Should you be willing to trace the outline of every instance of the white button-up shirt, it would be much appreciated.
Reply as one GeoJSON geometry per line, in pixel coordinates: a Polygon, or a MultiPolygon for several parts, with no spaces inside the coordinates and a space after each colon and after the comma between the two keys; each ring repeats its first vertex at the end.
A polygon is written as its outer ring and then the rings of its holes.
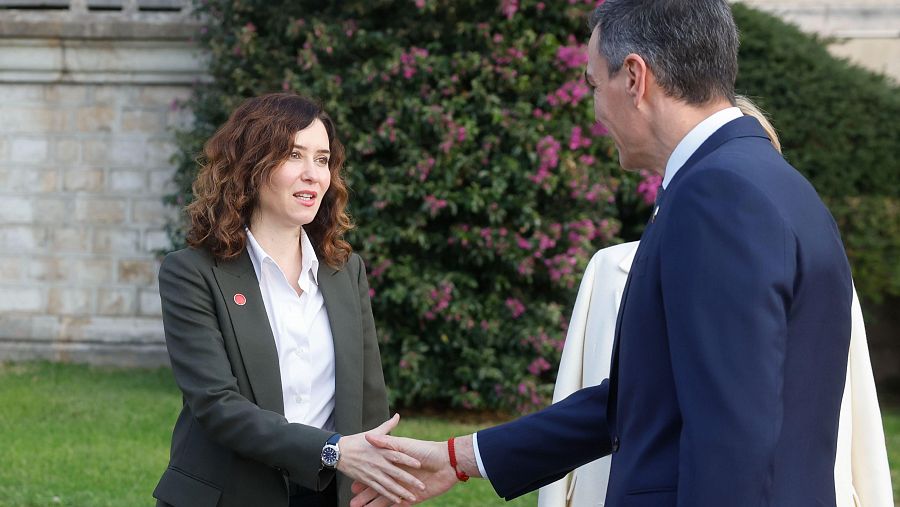
{"type": "Polygon", "coordinates": [[[333,417],[335,393],[335,359],[333,339],[327,312],[317,279],[319,263],[312,245],[305,232],[301,231],[302,266],[298,283],[303,292],[299,296],[288,281],[283,271],[258,243],[251,232],[247,230],[247,247],[256,273],[268,318],[274,337],[278,355],[285,417],[289,422],[300,423],[332,431],[334,427],[333,417]]]}

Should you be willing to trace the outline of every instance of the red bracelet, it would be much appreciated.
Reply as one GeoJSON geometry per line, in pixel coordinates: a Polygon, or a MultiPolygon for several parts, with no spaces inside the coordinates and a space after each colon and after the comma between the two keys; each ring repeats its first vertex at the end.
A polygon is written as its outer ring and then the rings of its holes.
{"type": "Polygon", "coordinates": [[[447,441],[450,464],[454,470],[459,481],[464,482],[469,481],[469,476],[457,468],[457,462],[455,450],[455,439],[456,438],[452,437],[447,441]]]}

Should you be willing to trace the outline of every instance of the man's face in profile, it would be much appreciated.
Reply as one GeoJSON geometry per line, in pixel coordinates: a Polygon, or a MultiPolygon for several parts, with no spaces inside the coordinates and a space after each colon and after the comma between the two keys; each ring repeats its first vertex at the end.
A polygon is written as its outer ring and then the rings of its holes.
{"type": "Polygon", "coordinates": [[[627,170],[647,169],[641,165],[636,149],[645,135],[640,134],[638,128],[642,120],[633,105],[633,99],[627,91],[627,73],[621,68],[613,76],[609,75],[608,62],[599,49],[599,26],[592,33],[588,46],[588,61],[585,73],[585,78],[593,93],[595,119],[606,127],[618,150],[620,165],[627,170]]]}

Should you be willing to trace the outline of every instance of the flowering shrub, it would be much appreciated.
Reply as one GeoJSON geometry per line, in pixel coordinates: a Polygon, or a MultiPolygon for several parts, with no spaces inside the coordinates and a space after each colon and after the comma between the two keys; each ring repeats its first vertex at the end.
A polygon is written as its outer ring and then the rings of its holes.
{"type": "Polygon", "coordinates": [[[621,240],[622,210],[627,209],[631,231],[639,230],[648,205],[634,191],[642,177],[622,174],[605,129],[594,123],[589,89],[581,78],[586,58],[586,17],[597,0],[544,3],[532,1],[345,1],[337,8],[326,2],[213,1],[196,5],[209,21],[200,42],[212,52],[213,85],[199,88],[191,105],[198,120],[193,132],[183,134],[184,168],[179,177],[186,201],[195,168],[190,161],[206,138],[244,96],[291,89],[321,99],[334,119],[348,151],[347,176],[351,191],[351,211],[358,228],[348,238],[366,261],[388,384],[394,401],[406,405],[425,402],[451,403],[468,408],[532,409],[547,404],[579,278],[593,251],[621,240]]]}
{"type": "MultiPolygon", "coordinates": [[[[173,203],[182,204],[190,197],[190,183],[197,169],[193,161],[203,142],[244,97],[279,90],[293,90],[319,98],[334,119],[348,151],[346,174],[351,190],[351,210],[357,226],[348,239],[366,261],[388,385],[395,404],[448,403],[467,408],[530,410],[547,404],[580,275],[593,252],[606,245],[638,238],[661,178],[651,173],[622,173],[606,129],[593,121],[590,91],[581,77],[586,58],[586,17],[597,0],[542,2],[527,0],[345,0],[337,6],[316,1],[209,0],[196,4],[206,21],[200,43],[211,52],[212,84],[199,87],[189,106],[197,116],[193,130],[181,134],[182,156],[173,203]]],[[[178,223],[172,237],[179,239],[178,223]]]]}

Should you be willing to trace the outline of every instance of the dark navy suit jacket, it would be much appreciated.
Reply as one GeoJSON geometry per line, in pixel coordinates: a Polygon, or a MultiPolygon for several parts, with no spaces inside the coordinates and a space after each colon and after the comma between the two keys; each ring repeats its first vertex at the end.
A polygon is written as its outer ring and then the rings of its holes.
{"type": "Polygon", "coordinates": [[[848,263],[835,222],[811,185],[774,150],[757,120],[745,116],[726,124],[705,141],[670,182],[661,201],[658,214],[641,239],[620,309],[610,379],[597,387],[587,388],[544,410],[478,434],[479,449],[486,472],[499,495],[510,499],[556,480],[575,467],[613,452],[606,506],[713,506],[835,506],[833,473],[839,412],[846,371],[850,332],[851,280],[848,263]]]}

